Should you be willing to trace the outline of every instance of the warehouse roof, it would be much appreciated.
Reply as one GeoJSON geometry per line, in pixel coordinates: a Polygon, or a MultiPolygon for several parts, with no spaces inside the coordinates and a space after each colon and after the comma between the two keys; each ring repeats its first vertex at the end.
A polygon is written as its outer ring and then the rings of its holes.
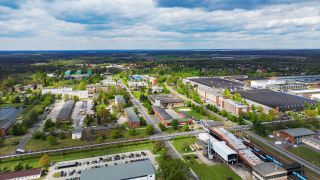
{"type": "Polygon", "coordinates": [[[23,170],[17,171],[1,174],[0,175],[0,179],[13,179],[23,177],[36,175],[40,175],[41,171],[41,169],[30,169],[26,170],[23,170]]]}
{"type": "Polygon", "coordinates": [[[151,175],[156,173],[151,161],[147,160],[148,161],[142,161],[130,163],[123,164],[102,168],[91,169],[83,171],[81,175],[81,180],[102,180],[106,179],[110,180],[131,179],[151,175]]]}
{"type": "Polygon", "coordinates": [[[278,165],[274,163],[270,162],[263,162],[263,163],[253,166],[253,169],[258,172],[262,175],[265,176],[269,176],[275,174],[284,173],[288,172],[285,169],[278,165]]]}
{"type": "Polygon", "coordinates": [[[211,87],[217,88],[228,89],[238,89],[243,87],[243,84],[241,83],[228,80],[219,78],[192,78],[188,80],[211,87]]]}
{"type": "Polygon", "coordinates": [[[71,100],[69,100],[65,102],[59,113],[57,117],[57,120],[63,120],[61,121],[68,120],[70,117],[71,113],[74,106],[75,101],[71,100]]]}
{"type": "Polygon", "coordinates": [[[256,89],[252,90],[240,91],[241,96],[246,99],[256,102],[269,107],[276,108],[278,107],[280,111],[295,110],[303,110],[304,106],[305,103],[314,104],[316,104],[316,101],[305,98],[285,93],[270,90],[264,89],[256,89]]]}
{"type": "Polygon", "coordinates": [[[290,135],[294,137],[305,136],[314,135],[315,133],[314,131],[304,128],[293,128],[295,129],[290,129],[280,130],[284,132],[285,132],[290,135]]]}
{"type": "Polygon", "coordinates": [[[153,110],[158,113],[158,114],[164,118],[164,120],[168,120],[172,119],[171,115],[166,112],[164,108],[162,108],[159,106],[153,106],[153,110]]]}
{"type": "Polygon", "coordinates": [[[124,111],[127,116],[129,122],[140,122],[140,119],[139,118],[132,107],[128,107],[130,108],[125,108],[124,111]]]}
{"type": "Polygon", "coordinates": [[[156,102],[154,101],[159,100],[161,104],[162,103],[180,103],[184,102],[184,101],[170,94],[159,94],[157,95],[149,95],[150,100],[153,102],[156,102]]]}
{"type": "Polygon", "coordinates": [[[126,103],[126,102],[123,95],[115,95],[115,98],[118,103],[126,103]]]}

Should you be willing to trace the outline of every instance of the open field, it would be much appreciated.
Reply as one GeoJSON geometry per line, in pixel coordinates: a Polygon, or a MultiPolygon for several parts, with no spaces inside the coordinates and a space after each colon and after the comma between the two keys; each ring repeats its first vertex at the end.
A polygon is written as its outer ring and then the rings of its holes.
{"type": "Polygon", "coordinates": [[[12,137],[6,138],[3,145],[0,148],[0,155],[7,155],[14,151],[15,151],[17,144],[22,138],[22,136],[14,136],[12,137]]]}
{"type": "Polygon", "coordinates": [[[186,138],[182,138],[174,139],[172,142],[173,145],[179,153],[185,153],[192,152],[192,151],[189,146],[191,145],[189,144],[194,144],[196,142],[196,138],[194,137],[184,137],[186,138]]]}
{"type": "Polygon", "coordinates": [[[313,164],[316,166],[320,167],[320,153],[313,150],[307,147],[303,147],[301,146],[299,147],[290,149],[289,151],[300,157],[313,164]]]}
{"type": "MultiPolygon", "coordinates": [[[[74,139],[76,140],[71,139],[71,135],[66,135],[68,136],[64,139],[59,139],[57,136],[57,142],[55,145],[51,146],[47,140],[35,139],[30,139],[26,145],[25,148],[27,150],[38,151],[42,150],[55,149],[67,147],[85,145],[92,144],[96,143],[96,139],[99,137],[105,137],[104,142],[110,142],[116,139],[112,139],[111,134],[113,130],[108,130],[103,132],[98,132],[92,135],[90,139],[88,140],[84,140],[74,139]]],[[[137,138],[148,137],[145,133],[145,128],[138,128],[140,129],[136,129],[136,133],[133,137],[128,134],[128,130],[122,130],[120,131],[121,137],[117,139],[116,140],[136,139],[137,138]]]]}
{"type": "Polygon", "coordinates": [[[192,157],[191,157],[190,161],[189,159],[190,166],[195,173],[202,179],[200,180],[211,180],[215,179],[220,180],[227,180],[231,179],[236,180],[241,180],[241,178],[226,165],[224,164],[214,165],[210,166],[197,161],[192,157]]]}
{"type": "Polygon", "coordinates": [[[179,111],[180,109],[185,112],[185,113],[191,117],[194,117],[196,119],[206,119],[207,117],[199,113],[190,107],[179,107],[181,108],[176,108],[176,111],[179,111]],[[186,109],[191,109],[187,111],[186,109]]]}
{"type": "MultiPolygon", "coordinates": [[[[141,142],[141,143],[121,145],[105,146],[105,147],[90,149],[76,150],[71,152],[63,153],[59,153],[49,154],[49,158],[50,157],[52,161],[56,162],[72,160],[86,158],[104,155],[119,153],[134,151],[141,150],[148,150],[152,151],[153,143],[147,142],[141,142]]],[[[24,166],[24,164],[28,164],[34,168],[39,167],[38,161],[40,157],[41,156],[31,156],[29,157],[17,158],[13,159],[9,159],[1,161],[0,166],[1,169],[5,167],[11,170],[12,170],[15,165],[19,162],[21,162],[24,166]]]]}
{"type": "Polygon", "coordinates": [[[135,98],[139,99],[141,94],[147,95],[147,93],[139,91],[132,91],[132,95],[133,94],[135,98]]]}

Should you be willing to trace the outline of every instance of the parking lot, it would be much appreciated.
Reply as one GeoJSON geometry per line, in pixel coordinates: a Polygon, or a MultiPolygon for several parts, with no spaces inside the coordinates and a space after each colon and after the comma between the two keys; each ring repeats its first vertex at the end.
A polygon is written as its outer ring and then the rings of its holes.
{"type": "Polygon", "coordinates": [[[47,176],[46,179],[53,179],[60,180],[75,179],[79,178],[81,175],[82,171],[89,169],[100,168],[122,164],[135,162],[137,161],[141,161],[150,160],[156,169],[157,169],[158,165],[153,154],[150,151],[146,150],[141,150],[143,151],[138,151],[123,153],[109,155],[83,159],[80,159],[72,161],[58,162],[60,163],[55,164],[49,168],[49,171],[47,176]],[[54,174],[58,174],[60,177],[56,178],[55,179],[54,174]],[[62,167],[60,166],[67,166],[66,168],[62,167]],[[72,167],[67,167],[70,166],[72,167]]]}
{"type": "Polygon", "coordinates": [[[93,100],[89,100],[87,101],[80,101],[76,102],[76,103],[73,110],[72,115],[73,123],[73,127],[76,127],[83,126],[83,122],[87,114],[89,114],[89,115],[94,113],[92,109],[93,106],[92,101],[93,100]]]}

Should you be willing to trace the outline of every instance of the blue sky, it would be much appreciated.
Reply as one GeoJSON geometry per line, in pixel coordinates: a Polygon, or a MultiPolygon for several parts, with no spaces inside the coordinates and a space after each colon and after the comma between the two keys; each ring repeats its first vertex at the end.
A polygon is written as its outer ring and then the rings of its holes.
{"type": "Polygon", "coordinates": [[[262,49],[279,48],[320,48],[320,0],[0,0],[0,50],[53,50],[84,49],[227,49],[258,48],[262,49]]]}

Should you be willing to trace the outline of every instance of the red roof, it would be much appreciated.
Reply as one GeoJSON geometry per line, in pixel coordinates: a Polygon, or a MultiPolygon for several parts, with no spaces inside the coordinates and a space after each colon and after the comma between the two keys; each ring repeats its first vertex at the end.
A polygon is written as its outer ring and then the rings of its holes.
{"type": "Polygon", "coordinates": [[[16,178],[29,176],[38,175],[41,173],[41,169],[27,169],[29,170],[24,170],[12,172],[1,174],[0,175],[0,179],[11,179],[16,178]]]}

